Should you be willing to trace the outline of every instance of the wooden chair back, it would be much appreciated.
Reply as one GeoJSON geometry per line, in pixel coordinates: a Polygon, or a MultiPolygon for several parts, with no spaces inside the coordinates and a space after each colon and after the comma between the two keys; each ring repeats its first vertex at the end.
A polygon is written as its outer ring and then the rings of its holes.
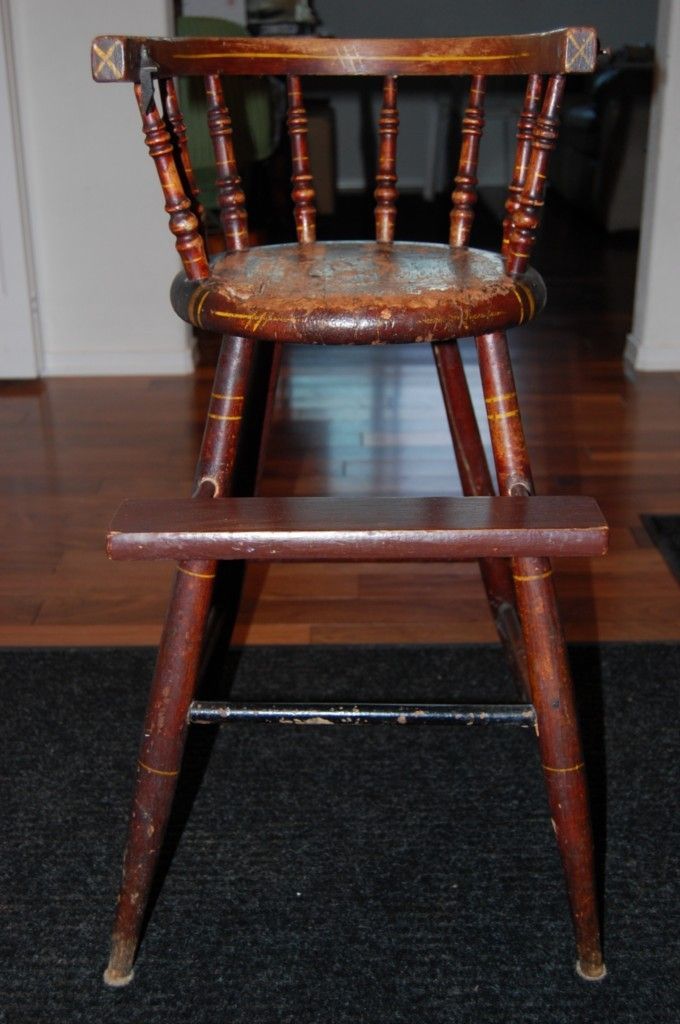
{"type": "Polygon", "coordinates": [[[220,220],[227,250],[240,250],[249,245],[245,198],[236,163],[231,117],[224,100],[221,75],[274,75],[287,77],[288,123],[292,164],[292,198],[298,242],[306,245],[316,240],[315,195],[310,163],[301,76],[382,76],[383,83],[375,193],[375,231],[377,242],[388,243],[394,239],[398,195],[396,165],[398,125],[397,86],[398,76],[469,76],[470,86],[462,126],[462,143],[452,193],[449,240],[453,247],[468,246],[477,196],[477,168],[484,123],[484,105],[487,76],[527,75],[523,106],[519,116],[515,160],[506,200],[501,249],[508,274],[522,274],[528,266],[544,200],[548,160],[557,138],[558,114],[567,74],[593,72],[598,49],[594,28],[576,27],[529,35],[462,38],[345,40],[313,38],[198,38],[162,39],[113,36],[98,37],[92,44],[92,71],[96,82],[132,82],[140,110],[146,142],[157,169],[176,246],[189,280],[205,279],[210,273],[202,231],[202,208],[190,160],[185,128],[174,83],[175,76],[201,76],[205,83],[208,125],[215,155],[220,220]]]}

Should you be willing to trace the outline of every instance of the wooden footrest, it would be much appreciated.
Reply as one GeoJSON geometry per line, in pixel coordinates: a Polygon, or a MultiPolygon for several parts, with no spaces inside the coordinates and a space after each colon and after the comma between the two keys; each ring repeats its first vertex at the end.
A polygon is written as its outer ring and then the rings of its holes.
{"type": "Polygon", "coordinates": [[[571,497],[358,498],[353,497],[235,498],[126,501],[117,511],[108,537],[107,552],[112,559],[230,560],[235,559],[274,561],[442,561],[501,556],[600,555],[606,552],[608,531],[602,514],[593,498],[571,497]]]}

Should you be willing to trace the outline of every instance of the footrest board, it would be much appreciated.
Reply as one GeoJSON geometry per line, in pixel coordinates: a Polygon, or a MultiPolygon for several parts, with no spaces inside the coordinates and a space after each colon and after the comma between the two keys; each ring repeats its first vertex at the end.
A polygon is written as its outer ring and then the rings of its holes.
{"type": "Polygon", "coordinates": [[[424,498],[344,497],[268,497],[125,501],[117,511],[108,536],[107,548],[110,558],[124,560],[172,559],[176,560],[349,561],[441,561],[513,556],[592,556],[606,553],[608,528],[595,500],[585,497],[438,497],[424,498]]]}

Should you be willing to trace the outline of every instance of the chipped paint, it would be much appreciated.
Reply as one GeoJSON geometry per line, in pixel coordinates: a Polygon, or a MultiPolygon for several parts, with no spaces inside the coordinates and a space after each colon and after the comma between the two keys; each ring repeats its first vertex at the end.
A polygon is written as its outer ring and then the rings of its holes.
{"type": "Polygon", "coordinates": [[[382,344],[415,341],[424,343],[471,335],[476,336],[523,322],[542,306],[545,295],[542,280],[531,270],[522,281],[506,276],[501,256],[472,249],[453,249],[443,244],[399,242],[390,245],[376,242],[309,243],[266,246],[226,254],[213,264],[210,281],[190,294],[180,285],[173,289],[173,301],[178,314],[196,326],[221,331],[229,320],[232,333],[278,341],[336,344],[382,344]]]}

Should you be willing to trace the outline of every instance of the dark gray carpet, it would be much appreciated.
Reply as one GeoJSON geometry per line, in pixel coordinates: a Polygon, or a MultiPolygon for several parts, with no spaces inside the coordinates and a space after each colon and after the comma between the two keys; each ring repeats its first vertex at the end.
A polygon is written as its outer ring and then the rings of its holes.
{"type": "MultiPolygon", "coordinates": [[[[108,1022],[123,1024],[317,1022],[457,1022],[547,1024],[570,1022],[675,1022],[679,1020],[677,893],[678,646],[633,644],[574,648],[573,657],[585,719],[599,855],[606,886],[605,938],[609,977],[600,984],[584,984],[573,972],[574,951],[561,874],[546,807],[533,732],[510,727],[302,728],[253,725],[222,728],[200,787],[202,767],[215,733],[195,726],[172,839],[176,849],[145,938],[131,987],[113,992],[102,984],[139,728],[154,654],[149,649],[0,651],[4,826],[2,830],[0,1012],[2,1024],[108,1022]]],[[[250,649],[233,655],[234,696],[264,699],[483,699],[513,696],[498,650],[485,647],[250,649]]]]}

